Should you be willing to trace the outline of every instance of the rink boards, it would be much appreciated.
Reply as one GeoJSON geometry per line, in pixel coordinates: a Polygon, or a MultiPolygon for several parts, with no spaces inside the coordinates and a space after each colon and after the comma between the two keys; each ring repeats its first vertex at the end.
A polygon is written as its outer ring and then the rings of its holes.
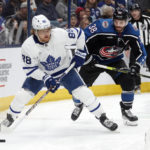
{"type": "MultiPolygon", "coordinates": [[[[25,78],[25,74],[22,69],[21,49],[19,48],[5,48],[0,50],[0,111],[4,110],[8,108],[16,93],[20,89],[23,82],[25,78]]],[[[111,95],[120,94],[121,92],[120,86],[114,84],[113,80],[106,73],[102,73],[100,77],[96,80],[93,87],[91,87],[91,88],[95,95],[96,96],[111,95]]],[[[50,93],[46,96],[42,102],[51,101],[53,101],[65,99],[70,99],[71,95],[62,87],[54,94],[50,93]]],[[[142,92],[150,92],[150,79],[144,78],[142,78],[142,82],[141,89],[142,92]]],[[[47,89],[43,89],[37,96],[30,101],[30,105],[31,104],[39,98],[46,90],[47,89]]],[[[144,68],[143,70],[142,68],[142,73],[145,74],[150,75],[150,73],[145,72],[144,68]]]]}

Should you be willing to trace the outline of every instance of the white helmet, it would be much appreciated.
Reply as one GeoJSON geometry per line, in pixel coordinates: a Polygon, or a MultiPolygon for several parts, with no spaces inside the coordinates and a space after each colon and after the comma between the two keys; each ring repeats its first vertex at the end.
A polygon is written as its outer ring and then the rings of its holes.
{"type": "Polygon", "coordinates": [[[36,15],[38,16],[34,16],[32,20],[32,26],[34,30],[41,30],[50,28],[51,24],[50,25],[50,20],[48,20],[48,18],[43,15],[36,15]]]}

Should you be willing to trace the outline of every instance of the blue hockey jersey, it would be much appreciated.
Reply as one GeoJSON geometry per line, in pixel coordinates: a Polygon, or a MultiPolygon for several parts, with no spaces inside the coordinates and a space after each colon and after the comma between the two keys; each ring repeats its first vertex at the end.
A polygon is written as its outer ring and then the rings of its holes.
{"type": "Polygon", "coordinates": [[[99,56],[100,62],[100,63],[104,64],[108,64],[116,61],[122,58],[123,56],[123,51],[130,47],[131,48],[130,61],[131,64],[137,63],[138,64],[142,64],[145,62],[146,56],[146,52],[143,44],[140,39],[138,29],[134,28],[129,22],[127,25],[124,29],[122,33],[117,33],[114,27],[113,20],[111,19],[101,19],[97,20],[91,24],[84,30],[86,38],[86,46],[89,53],[91,55],[95,54],[99,56]]]}

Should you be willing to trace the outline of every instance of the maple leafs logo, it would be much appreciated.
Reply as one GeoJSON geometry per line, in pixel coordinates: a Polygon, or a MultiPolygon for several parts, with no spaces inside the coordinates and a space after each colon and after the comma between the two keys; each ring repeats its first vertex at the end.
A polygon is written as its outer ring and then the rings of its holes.
{"type": "Polygon", "coordinates": [[[61,59],[61,57],[58,57],[55,61],[55,58],[53,56],[49,55],[46,60],[46,62],[39,62],[46,68],[44,69],[50,71],[56,69],[58,67],[59,67],[61,59]]]}

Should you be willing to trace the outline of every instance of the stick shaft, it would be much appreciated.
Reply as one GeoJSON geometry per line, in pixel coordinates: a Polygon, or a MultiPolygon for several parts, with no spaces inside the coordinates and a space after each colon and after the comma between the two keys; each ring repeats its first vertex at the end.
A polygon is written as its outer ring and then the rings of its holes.
{"type": "MultiPolygon", "coordinates": [[[[129,70],[124,70],[118,69],[114,67],[107,66],[99,64],[95,64],[95,66],[101,68],[114,71],[115,71],[123,73],[127,73],[125,74],[129,73],[129,70]]],[[[150,76],[138,73],[137,72],[137,76],[145,77],[146,78],[150,78],[150,76]]]]}
{"type": "MultiPolygon", "coordinates": [[[[37,100],[25,114],[27,117],[33,109],[45,98],[50,91],[50,89],[49,89],[37,100]]],[[[59,79],[59,81],[61,81],[63,77],[67,74],[68,74],[69,71],[74,67],[75,63],[72,63],[68,69],[63,73],[59,79]]]]}

